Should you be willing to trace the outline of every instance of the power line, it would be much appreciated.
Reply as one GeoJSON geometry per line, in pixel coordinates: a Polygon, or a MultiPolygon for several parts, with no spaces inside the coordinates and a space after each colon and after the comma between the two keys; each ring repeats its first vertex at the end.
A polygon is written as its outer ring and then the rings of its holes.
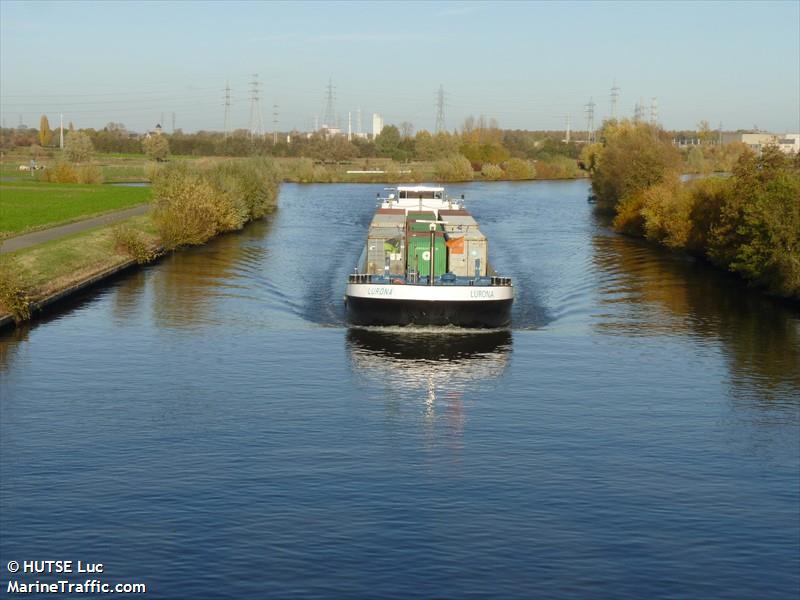
{"type": "Polygon", "coordinates": [[[228,81],[226,81],[226,86],[223,91],[225,92],[224,101],[224,137],[227,138],[230,134],[230,118],[231,96],[231,89],[228,81]]]}
{"type": "Polygon", "coordinates": [[[437,111],[435,129],[435,133],[440,133],[446,130],[444,109],[445,107],[445,93],[442,85],[440,84],[437,96],[437,111]]]}
{"type": "Polygon", "coordinates": [[[645,113],[645,107],[643,103],[642,99],[641,99],[635,103],[634,114],[634,121],[638,123],[639,122],[643,121],[645,113]]]}
{"type": "Polygon", "coordinates": [[[335,122],[336,118],[334,107],[334,97],[335,99],[334,87],[332,84],[332,78],[330,78],[327,86],[326,87],[326,106],[323,118],[323,126],[327,126],[328,128],[332,128],[336,126],[335,122]]]}
{"type": "Polygon", "coordinates": [[[251,139],[256,136],[261,137],[263,136],[263,122],[259,98],[259,90],[260,84],[258,81],[258,74],[253,74],[253,78],[250,84],[251,100],[250,123],[250,129],[251,139]]]}
{"type": "Polygon", "coordinates": [[[279,108],[277,104],[273,104],[273,122],[272,120],[273,126],[273,145],[277,145],[277,140],[278,132],[277,128],[278,122],[278,115],[279,117],[278,108],[279,108]]]}
{"type": "Polygon", "coordinates": [[[611,119],[616,119],[617,111],[617,104],[618,100],[621,90],[621,88],[617,86],[615,79],[612,86],[610,91],[611,105],[611,119]]]}
{"type": "Polygon", "coordinates": [[[590,102],[585,105],[585,110],[587,117],[587,134],[588,142],[592,144],[595,140],[594,117],[596,104],[594,102],[592,98],[590,98],[590,102]]]}
{"type": "Polygon", "coordinates": [[[658,122],[658,102],[656,97],[652,97],[650,107],[650,123],[655,126],[658,122]]]}

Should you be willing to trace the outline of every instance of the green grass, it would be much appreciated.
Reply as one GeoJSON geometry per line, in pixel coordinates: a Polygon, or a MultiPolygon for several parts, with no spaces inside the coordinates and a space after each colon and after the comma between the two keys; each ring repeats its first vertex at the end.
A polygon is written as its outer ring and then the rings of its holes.
{"type": "Polygon", "coordinates": [[[147,188],[129,188],[104,185],[54,184],[21,179],[17,181],[0,181],[0,236],[6,236],[74,221],[83,218],[130,207],[148,202],[151,197],[151,190],[147,188]]]}
{"type": "MultiPolygon", "coordinates": [[[[24,271],[27,283],[37,296],[47,294],[77,281],[88,274],[122,263],[130,258],[126,253],[116,248],[113,232],[115,226],[103,226],[12,253],[24,271]]],[[[148,214],[123,221],[126,225],[145,234],[149,240],[155,240],[154,228],[148,214]]]]}
{"type": "Polygon", "coordinates": [[[148,181],[146,174],[145,175],[144,161],[139,163],[119,164],[100,164],[104,182],[133,182],[135,181],[144,182],[148,181]]]}

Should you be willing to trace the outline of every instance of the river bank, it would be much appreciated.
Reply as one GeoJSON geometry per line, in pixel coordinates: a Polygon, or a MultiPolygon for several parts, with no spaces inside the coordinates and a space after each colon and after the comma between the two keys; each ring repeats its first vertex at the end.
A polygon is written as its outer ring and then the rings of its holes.
{"type": "MultiPolygon", "coordinates": [[[[28,320],[55,302],[132,266],[138,263],[148,262],[160,254],[160,240],[149,214],[130,217],[116,223],[91,227],[98,219],[88,219],[87,223],[90,227],[28,247],[0,255],[0,327],[28,320]],[[142,256],[135,256],[123,242],[136,235],[146,247],[142,256]]],[[[78,222],[70,225],[69,229],[77,229],[82,225],[78,222]]],[[[39,236],[47,235],[48,229],[35,233],[39,236]]]]}
{"type": "Polygon", "coordinates": [[[278,183],[277,172],[269,161],[243,161],[202,168],[192,168],[180,163],[160,170],[153,186],[154,194],[152,213],[130,218],[116,225],[96,228],[53,240],[14,252],[0,254],[0,325],[24,322],[52,303],[135,264],[147,264],[167,252],[175,251],[187,246],[202,244],[222,233],[241,229],[250,221],[259,219],[273,211],[277,203],[278,183]]]}
{"type": "Polygon", "coordinates": [[[604,141],[585,149],[584,162],[592,176],[592,188],[598,209],[613,217],[613,227],[618,232],[655,242],[669,249],[701,257],[717,267],[737,274],[748,282],[772,295],[800,301],[800,186],[800,163],[797,156],[787,155],[774,146],[766,146],[758,155],[744,148],[733,167],[730,177],[711,177],[686,181],[681,181],[682,157],[663,130],[648,124],[622,121],[605,123],[601,137],[604,141]]]}

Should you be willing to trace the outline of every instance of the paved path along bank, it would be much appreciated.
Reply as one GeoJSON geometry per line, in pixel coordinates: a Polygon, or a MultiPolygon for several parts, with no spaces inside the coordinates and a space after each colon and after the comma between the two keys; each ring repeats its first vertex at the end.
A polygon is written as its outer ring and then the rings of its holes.
{"type": "Polygon", "coordinates": [[[151,204],[143,204],[131,208],[102,215],[67,224],[13,237],[3,241],[0,247],[0,253],[7,253],[21,250],[39,244],[98,227],[119,222],[135,216],[146,214],[151,208],[151,204]]]}

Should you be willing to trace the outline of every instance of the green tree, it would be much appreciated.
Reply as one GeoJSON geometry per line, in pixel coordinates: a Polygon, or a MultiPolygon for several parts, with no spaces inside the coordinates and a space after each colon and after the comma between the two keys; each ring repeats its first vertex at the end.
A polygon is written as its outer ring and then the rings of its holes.
{"type": "Polygon", "coordinates": [[[439,132],[433,138],[435,157],[448,157],[458,152],[459,143],[459,136],[445,132],[439,132]]]}
{"type": "Polygon", "coordinates": [[[44,147],[50,145],[52,141],[53,134],[50,128],[48,119],[46,115],[42,115],[40,119],[39,137],[39,141],[40,145],[44,147]]]}
{"type": "Polygon", "coordinates": [[[729,188],[724,195],[718,223],[711,230],[709,254],[713,260],[781,295],[800,297],[800,169],[775,147],[766,147],[760,157],[748,152],[741,157],[734,169],[729,188]]]}
{"type": "Polygon", "coordinates": [[[445,132],[440,132],[434,135],[425,130],[421,130],[416,135],[414,139],[414,147],[416,159],[429,161],[451,156],[458,153],[459,144],[458,137],[445,132]]]}
{"type": "Polygon", "coordinates": [[[621,201],[651,186],[670,179],[678,178],[682,169],[682,159],[678,150],[672,145],[670,137],[662,130],[651,125],[624,120],[620,122],[607,122],[600,133],[602,148],[594,158],[594,168],[592,187],[600,207],[613,212],[621,201]]]}
{"type": "Polygon", "coordinates": [[[339,136],[335,136],[329,140],[327,146],[328,154],[328,158],[337,162],[349,161],[357,157],[358,153],[358,150],[345,136],[341,135],[339,136]]]}
{"type": "Polygon", "coordinates": [[[375,146],[379,156],[391,158],[395,160],[404,160],[406,157],[405,153],[401,147],[401,136],[397,127],[393,125],[386,125],[375,139],[375,146]]]}
{"type": "Polygon", "coordinates": [[[168,139],[163,135],[152,135],[142,140],[142,148],[145,154],[152,159],[160,162],[166,160],[170,150],[168,139]]]}
{"type": "Polygon", "coordinates": [[[415,155],[418,160],[432,160],[436,158],[436,155],[433,136],[427,130],[419,130],[415,137],[415,155]]]}
{"type": "Polygon", "coordinates": [[[94,149],[91,139],[87,134],[81,131],[70,131],[66,136],[64,149],[70,161],[79,163],[87,161],[91,159],[94,149]]]}

